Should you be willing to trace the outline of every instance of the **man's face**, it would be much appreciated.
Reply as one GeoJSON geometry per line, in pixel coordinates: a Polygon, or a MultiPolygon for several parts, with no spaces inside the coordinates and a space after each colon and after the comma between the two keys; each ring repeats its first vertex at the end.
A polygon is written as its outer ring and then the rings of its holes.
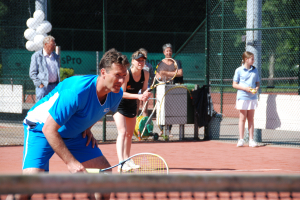
{"type": "Polygon", "coordinates": [[[169,47],[165,49],[164,52],[163,52],[166,58],[172,58],[172,49],[169,47]]]}
{"type": "Polygon", "coordinates": [[[55,49],[56,44],[54,40],[49,41],[51,42],[45,44],[44,46],[45,50],[49,52],[53,52],[55,49]]]}
{"type": "Polygon", "coordinates": [[[105,84],[106,88],[110,90],[112,92],[117,93],[119,92],[121,87],[124,82],[127,72],[127,68],[122,65],[117,63],[113,63],[110,70],[101,69],[101,75],[105,80],[105,84]]]}

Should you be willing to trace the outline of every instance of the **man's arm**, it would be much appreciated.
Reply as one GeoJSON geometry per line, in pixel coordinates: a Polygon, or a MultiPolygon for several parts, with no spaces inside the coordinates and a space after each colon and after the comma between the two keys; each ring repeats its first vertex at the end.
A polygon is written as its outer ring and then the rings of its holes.
{"type": "Polygon", "coordinates": [[[58,132],[58,130],[61,126],[57,124],[55,120],[53,119],[51,115],[47,118],[47,119],[42,130],[47,140],[57,155],[64,161],[67,166],[68,170],[72,173],[82,172],[86,172],[86,171],[83,165],[77,160],[75,158],[68,149],[65,144],[62,138],[58,132]]]}

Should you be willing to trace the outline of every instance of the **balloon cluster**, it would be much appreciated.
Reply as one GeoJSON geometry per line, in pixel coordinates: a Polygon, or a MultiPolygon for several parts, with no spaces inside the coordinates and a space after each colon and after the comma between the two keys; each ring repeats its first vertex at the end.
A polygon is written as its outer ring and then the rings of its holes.
{"type": "Polygon", "coordinates": [[[37,51],[43,48],[43,40],[51,30],[52,26],[50,22],[46,20],[44,20],[45,16],[44,12],[40,10],[36,10],[33,15],[33,18],[29,18],[26,23],[28,29],[26,29],[24,33],[24,37],[28,40],[25,45],[27,50],[30,51],[37,51]]]}

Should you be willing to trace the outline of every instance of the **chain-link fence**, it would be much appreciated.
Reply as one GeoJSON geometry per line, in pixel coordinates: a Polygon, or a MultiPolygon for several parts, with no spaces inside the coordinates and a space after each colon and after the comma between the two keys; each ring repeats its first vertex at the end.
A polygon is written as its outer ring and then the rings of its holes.
{"type": "MultiPolygon", "coordinates": [[[[132,53],[140,48],[148,49],[148,61],[153,67],[165,57],[162,51],[162,46],[167,43],[172,43],[174,54],[185,42],[205,17],[205,2],[199,1],[188,1],[183,6],[181,1],[148,2],[121,0],[112,2],[106,1],[106,9],[103,1],[89,3],[77,0],[71,2],[65,1],[58,2],[43,0],[39,1],[29,0],[25,1],[17,0],[8,1],[4,0],[0,4],[0,18],[1,22],[0,33],[0,41],[1,45],[0,58],[1,71],[0,76],[1,91],[0,120],[0,145],[16,145],[23,144],[23,132],[22,121],[31,107],[36,103],[35,86],[29,76],[29,68],[31,61],[31,57],[34,52],[34,46],[27,46],[27,40],[32,36],[24,31],[32,27],[38,35],[38,28],[30,24],[29,18],[35,19],[35,11],[40,10],[44,11],[46,21],[50,22],[52,26],[51,32],[46,33],[55,37],[56,46],[60,46],[61,77],[72,75],[97,74],[97,65],[103,54],[103,45],[107,49],[114,48],[131,58],[132,53]],[[106,37],[102,37],[104,32],[106,37]]],[[[187,85],[188,91],[182,96],[183,100],[178,99],[178,102],[184,101],[186,104],[190,90],[197,84],[197,79],[200,74],[195,73],[199,67],[192,58],[199,59],[192,53],[177,55],[175,59],[181,59],[184,70],[188,66],[195,66],[189,71],[184,72],[184,80],[195,85],[187,85]]],[[[106,117],[106,122],[99,121],[92,129],[97,139],[104,141],[115,141],[117,137],[117,130],[110,112],[106,117]]],[[[183,132],[185,138],[194,137],[194,129],[193,122],[189,118],[189,124],[185,124],[183,132]]],[[[170,140],[178,140],[180,125],[174,123],[170,140]]],[[[152,116],[153,124],[153,132],[160,134],[161,130],[156,121],[156,111],[152,116]]],[[[152,113],[156,101],[149,100],[148,115],[152,113]]],[[[159,137],[158,140],[165,140],[165,137],[159,137]]],[[[205,61],[203,55],[201,62],[205,61]]],[[[152,136],[147,139],[152,140],[152,136]]],[[[187,119],[187,110],[185,114],[187,119]]]]}
{"type": "MultiPolygon", "coordinates": [[[[254,66],[258,68],[261,78],[261,85],[259,93],[259,104],[254,116],[254,138],[259,142],[266,144],[300,145],[300,128],[298,120],[299,112],[298,102],[299,94],[299,75],[300,19],[299,10],[294,8],[300,5],[300,1],[263,1],[259,0],[247,1],[216,1],[212,0],[208,6],[211,14],[209,18],[209,78],[211,85],[211,94],[213,101],[214,109],[223,115],[218,121],[217,126],[221,123],[220,129],[214,133],[217,139],[237,142],[239,135],[239,111],[235,109],[236,97],[237,91],[232,88],[233,77],[236,69],[241,66],[242,54],[245,50],[252,52],[255,56],[254,66]]],[[[246,133],[245,140],[249,139],[246,133]]]]}
{"type": "MultiPolygon", "coordinates": [[[[146,2],[121,0],[107,3],[107,8],[103,10],[103,1],[88,3],[79,0],[70,2],[65,1],[57,2],[45,0],[42,8],[45,12],[45,17],[52,25],[51,35],[55,37],[57,45],[61,47],[60,61],[63,74],[67,74],[66,69],[73,69],[72,75],[97,74],[97,64],[102,57],[103,45],[106,49],[115,48],[130,58],[133,52],[140,48],[146,48],[148,52],[148,62],[154,66],[165,57],[162,51],[162,45],[168,43],[173,44],[173,57],[181,61],[184,74],[185,89],[179,88],[163,88],[167,95],[173,95],[174,91],[178,90],[177,96],[166,102],[172,105],[170,110],[179,108],[187,103],[187,111],[181,115],[185,117],[187,122],[182,126],[177,123],[184,123],[177,119],[169,123],[174,125],[169,133],[167,126],[160,127],[157,123],[157,112],[164,109],[159,105],[152,117],[153,123],[153,133],[160,133],[162,128],[172,137],[158,137],[159,140],[180,140],[184,138],[217,139],[228,141],[237,142],[239,135],[239,112],[235,109],[236,95],[236,90],[232,88],[233,76],[236,68],[240,66],[242,53],[246,50],[255,51],[256,58],[255,66],[259,69],[261,78],[261,85],[259,93],[259,106],[255,116],[255,139],[262,144],[300,145],[300,138],[297,117],[300,110],[297,104],[299,89],[300,25],[299,12],[296,8],[300,5],[299,1],[295,0],[288,1],[254,0],[243,1],[219,0],[207,1],[208,15],[205,19],[206,5],[203,1],[187,1],[183,4],[179,1],[146,2]],[[194,108],[190,99],[190,93],[195,86],[209,85],[214,108],[217,113],[212,119],[208,127],[194,130],[194,108]],[[107,29],[102,29],[105,21],[107,29]],[[105,32],[106,40],[102,39],[105,32]]],[[[32,53],[25,48],[26,40],[23,35],[27,28],[26,23],[33,14],[37,7],[36,2],[32,0],[25,1],[15,0],[0,2],[0,18],[1,22],[0,33],[0,42],[1,46],[0,57],[0,84],[6,87],[1,90],[0,145],[23,144],[23,129],[22,122],[28,111],[35,104],[35,87],[28,74],[32,53]],[[5,96],[14,95],[10,100],[3,100],[5,96]],[[9,95],[5,92],[10,91],[9,95]]],[[[110,112],[106,118],[106,122],[99,121],[92,129],[97,139],[104,141],[115,141],[117,137],[117,130],[110,112]]],[[[152,113],[156,101],[150,100],[148,116],[152,113]]],[[[153,140],[152,135],[146,140],[153,140]]],[[[156,92],[153,97],[157,98],[156,92]]]]}

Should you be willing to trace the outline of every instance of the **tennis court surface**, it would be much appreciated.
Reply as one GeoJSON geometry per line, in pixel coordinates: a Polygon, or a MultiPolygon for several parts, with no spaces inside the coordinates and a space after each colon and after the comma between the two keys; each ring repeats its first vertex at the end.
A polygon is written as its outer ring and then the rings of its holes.
{"type": "MultiPolygon", "coordinates": [[[[300,199],[300,148],[287,148],[272,146],[264,146],[256,148],[245,147],[237,148],[236,144],[214,141],[201,141],[197,142],[169,142],[147,143],[133,143],[131,154],[146,152],[156,153],[164,158],[170,167],[170,175],[119,175],[115,168],[112,175],[84,174],[69,174],[65,165],[56,154],[50,161],[50,175],[21,176],[22,154],[23,146],[0,147],[0,199],[5,199],[7,194],[14,193],[27,193],[34,194],[31,199],[93,199],[95,195],[89,195],[95,192],[106,193],[111,192],[111,199],[291,199],[300,199]]],[[[111,165],[118,164],[115,143],[105,144],[100,143],[99,146],[111,165]]]]}

